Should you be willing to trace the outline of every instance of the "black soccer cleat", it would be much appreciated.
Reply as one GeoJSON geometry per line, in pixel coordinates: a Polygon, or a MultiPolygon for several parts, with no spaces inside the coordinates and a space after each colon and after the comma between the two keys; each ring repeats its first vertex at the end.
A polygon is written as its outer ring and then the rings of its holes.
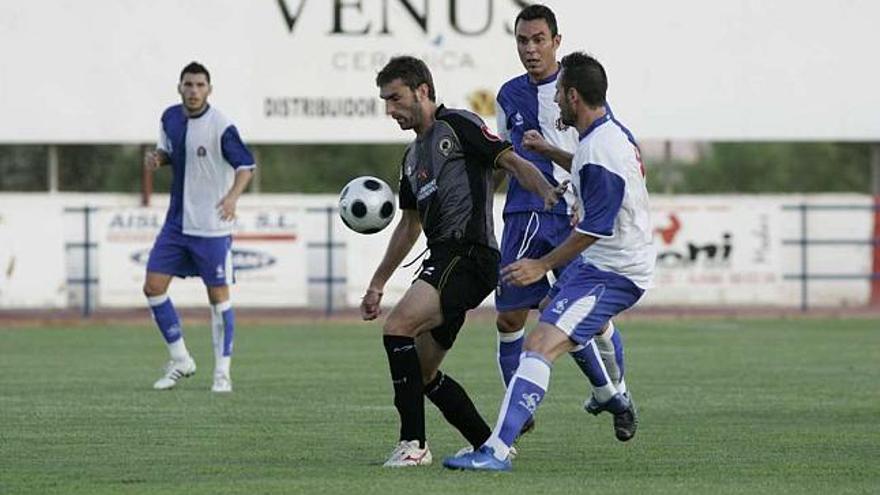
{"type": "Polygon", "coordinates": [[[584,403],[584,410],[590,414],[596,416],[605,410],[603,407],[603,405],[598,402],[595,397],[591,395],[589,399],[584,403]]]}
{"type": "Polygon", "coordinates": [[[624,442],[631,440],[635,436],[638,426],[638,417],[636,407],[628,393],[624,394],[627,405],[626,409],[619,412],[614,413],[614,418],[613,420],[615,435],[619,441],[624,442]]]}
{"type": "Polygon", "coordinates": [[[584,410],[594,416],[606,411],[613,415],[613,421],[615,436],[618,440],[624,442],[633,438],[636,432],[638,425],[638,418],[635,406],[628,392],[623,394],[615,394],[612,398],[605,402],[601,403],[592,396],[584,404],[584,410]]]}

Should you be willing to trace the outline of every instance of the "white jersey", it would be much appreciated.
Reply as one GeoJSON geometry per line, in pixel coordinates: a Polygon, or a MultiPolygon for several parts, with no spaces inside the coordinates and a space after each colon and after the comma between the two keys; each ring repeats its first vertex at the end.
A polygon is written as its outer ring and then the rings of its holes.
{"type": "Polygon", "coordinates": [[[631,133],[608,113],[594,123],[580,136],[580,142],[572,160],[572,183],[577,194],[583,216],[575,229],[579,232],[600,238],[581,254],[584,260],[603,270],[610,271],[626,277],[639,287],[645,290],[651,286],[656,258],[644,170],[637,145],[631,133]]]}
{"type": "Polygon", "coordinates": [[[230,190],[237,170],[251,169],[255,167],[253,156],[242,141],[233,123],[215,108],[209,106],[202,114],[189,118],[180,104],[167,109],[162,116],[159,138],[157,148],[170,155],[173,174],[170,204],[164,227],[175,229],[187,235],[206,237],[226,236],[232,234],[233,222],[222,220],[219,215],[217,205],[230,190]]]}

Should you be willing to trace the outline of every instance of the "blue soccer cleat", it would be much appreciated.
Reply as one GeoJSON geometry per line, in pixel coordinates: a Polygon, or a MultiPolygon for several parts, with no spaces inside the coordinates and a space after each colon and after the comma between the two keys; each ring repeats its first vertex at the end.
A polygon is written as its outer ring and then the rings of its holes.
{"type": "Polygon", "coordinates": [[[498,471],[503,472],[510,471],[512,467],[511,462],[509,458],[502,461],[497,459],[494,455],[494,449],[484,445],[475,451],[452,457],[448,457],[443,460],[443,466],[449,469],[477,471],[498,471]]]}

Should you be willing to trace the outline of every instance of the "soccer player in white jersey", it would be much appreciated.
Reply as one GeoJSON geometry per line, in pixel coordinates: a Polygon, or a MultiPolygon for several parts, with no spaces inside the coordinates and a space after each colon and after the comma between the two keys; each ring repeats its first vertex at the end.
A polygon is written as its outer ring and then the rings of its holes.
{"type": "MultiPolygon", "coordinates": [[[[519,11],[514,24],[517,52],[526,73],[507,81],[499,90],[496,100],[497,127],[500,136],[512,143],[516,152],[535,164],[552,185],[569,179],[572,155],[578,143],[578,132],[572,127],[559,125],[559,108],[554,99],[559,68],[557,53],[561,40],[555,15],[551,9],[535,3],[519,11]]],[[[571,218],[576,201],[573,194],[569,194],[551,210],[545,211],[540,198],[523,188],[515,178],[510,178],[504,210],[504,228],[501,243],[501,267],[523,258],[540,258],[562,243],[572,231],[571,218]]],[[[497,359],[503,382],[506,388],[518,365],[525,338],[524,331],[530,310],[536,309],[551,287],[547,275],[523,287],[500,282],[495,295],[498,334],[497,359]]],[[[591,383],[593,390],[585,404],[586,411],[596,415],[602,411],[601,404],[609,400],[616,392],[627,393],[623,376],[623,355],[620,337],[609,320],[609,327],[596,338],[576,347],[570,354],[591,383]]],[[[632,430],[616,430],[617,439],[628,441],[636,431],[632,430]]],[[[555,279],[560,276],[565,266],[552,269],[555,279]]],[[[527,432],[534,424],[530,421],[523,428],[527,432]]]]}
{"type": "MultiPolygon", "coordinates": [[[[563,123],[577,127],[580,141],[572,161],[572,183],[583,213],[574,230],[562,244],[540,259],[522,259],[502,269],[503,279],[518,286],[525,286],[541,278],[552,268],[569,265],[548,294],[537,326],[528,336],[523,357],[507,389],[492,436],[477,451],[445,459],[444,466],[454,469],[504,471],[511,469],[509,450],[522,427],[535,413],[548,389],[552,362],[562,354],[582,345],[601,331],[612,317],[634,305],[651,283],[656,257],[653,245],[646,184],[638,147],[631,133],[618,122],[606,108],[607,77],[600,63],[585,53],[575,52],[561,59],[562,70],[557,82],[556,98],[563,123]]],[[[607,407],[616,417],[632,415],[632,404],[624,395],[618,393],[607,407]]]]}
{"type": "Polygon", "coordinates": [[[179,317],[167,293],[172,277],[200,276],[206,287],[211,308],[211,324],[215,361],[212,392],[231,392],[230,366],[234,332],[234,314],[231,306],[229,285],[234,281],[231,250],[232,234],[237,202],[252,177],[255,164],[251,153],[242,141],[236,128],[230,120],[207,102],[212,89],[209,71],[199,63],[191,62],[181,71],[178,89],[183,103],[167,108],[162,116],[157,149],[146,154],[145,167],[151,171],[170,164],[173,171],[170,203],[164,224],[150,253],[143,290],[148,300],[155,321],[167,345],[171,358],[162,377],[153,384],[157,390],[171,389],[182,378],[195,374],[196,366],[185,345],[179,317]]]}

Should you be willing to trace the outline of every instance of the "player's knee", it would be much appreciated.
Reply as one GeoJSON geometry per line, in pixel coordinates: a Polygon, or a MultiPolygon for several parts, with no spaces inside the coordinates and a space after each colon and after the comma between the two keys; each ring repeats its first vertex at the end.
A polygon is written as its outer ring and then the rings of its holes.
{"type": "Polygon", "coordinates": [[[553,361],[560,355],[571,350],[574,345],[563,332],[556,328],[542,323],[528,334],[524,346],[524,351],[537,353],[545,357],[549,361],[553,361]]]}
{"type": "Polygon", "coordinates": [[[499,332],[504,333],[512,333],[523,329],[526,319],[517,312],[503,312],[498,314],[496,321],[496,327],[499,332]]]}
{"type": "Polygon", "coordinates": [[[394,315],[390,315],[386,320],[383,326],[383,335],[400,336],[407,336],[414,337],[415,335],[414,329],[412,325],[408,323],[406,319],[394,317],[394,315]]]}
{"type": "Polygon", "coordinates": [[[164,288],[159,284],[152,283],[149,281],[145,281],[143,288],[143,292],[146,297],[155,297],[160,296],[164,294],[164,288]]]}

